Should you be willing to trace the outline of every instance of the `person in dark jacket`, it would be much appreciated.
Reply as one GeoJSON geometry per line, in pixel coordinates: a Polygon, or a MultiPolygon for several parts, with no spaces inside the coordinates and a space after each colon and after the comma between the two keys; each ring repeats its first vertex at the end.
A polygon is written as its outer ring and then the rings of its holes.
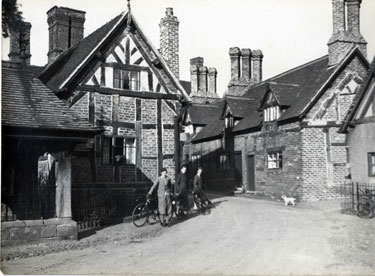
{"type": "Polygon", "coordinates": [[[175,195],[177,196],[179,203],[180,201],[184,210],[182,213],[184,215],[188,214],[186,213],[189,208],[188,207],[188,196],[187,192],[188,184],[188,180],[186,172],[187,172],[187,168],[184,164],[181,168],[180,175],[179,173],[176,177],[175,186],[175,195]]]}
{"type": "Polygon", "coordinates": [[[193,189],[193,193],[199,197],[200,197],[203,202],[207,202],[210,205],[212,205],[212,203],[203,192],[202,189],[202,178],[201,180],[202,167],[199,167],[196,174],[194,178],[193,184],[194,188],[193,189]]]}
{"type": "Polygon", "coordinates": [[[160,218],[160,222],[162,226],[167,226],[166,217],[166,215],[171,213],[172,209],[172,207],[170,197],[171,189],[172,187],[170,178],[167,175],[167,170],[168,169],[164,168],[161,171],[161,176],[158,177],[151,188],[148,193],[148,196],[151,196],[152,193],[157,186],[158,206],[158,207],[160,218]]]}

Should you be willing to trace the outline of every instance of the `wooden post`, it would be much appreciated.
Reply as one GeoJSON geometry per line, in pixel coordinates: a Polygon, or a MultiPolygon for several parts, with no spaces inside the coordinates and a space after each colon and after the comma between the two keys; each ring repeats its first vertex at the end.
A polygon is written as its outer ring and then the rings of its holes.
{"type": "Polygon", "coordinates": [[[56,165],[56,217],[61,218],[72,218],[71,203],[71,155],[64,153],[60,153],[56,165]]]}

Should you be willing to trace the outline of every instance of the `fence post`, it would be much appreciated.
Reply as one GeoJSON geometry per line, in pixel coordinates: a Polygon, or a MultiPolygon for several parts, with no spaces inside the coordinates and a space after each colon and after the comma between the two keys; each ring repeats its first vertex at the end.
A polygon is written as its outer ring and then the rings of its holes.
{"type": "Polygon", "coordinates": [[[351,193],[352,201],[351,199],[352,203],[352,211],[356,210],[353,208],[355,208],[354,199],[354,182],[351,182],[351,193]]]}

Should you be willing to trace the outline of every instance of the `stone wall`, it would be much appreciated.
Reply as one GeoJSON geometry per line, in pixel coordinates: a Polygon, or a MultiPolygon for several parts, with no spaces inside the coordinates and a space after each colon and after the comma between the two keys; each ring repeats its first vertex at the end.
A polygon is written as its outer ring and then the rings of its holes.
{"type": "Polygon", "coordinates": [[[3,246],[8,245],[24,243],[35,241],[39,241],[45,239],[77,239],[78,234],[77,227],[77,223],[69,218],[52,218],[54,219],[38,220],[21,220],[6,222],[1,222],[1,241],[3,246]]]}

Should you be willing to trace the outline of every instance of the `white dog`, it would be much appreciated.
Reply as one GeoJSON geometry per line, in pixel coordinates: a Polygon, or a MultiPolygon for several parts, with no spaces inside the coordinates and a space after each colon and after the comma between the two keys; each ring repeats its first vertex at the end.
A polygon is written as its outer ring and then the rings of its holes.
{"type": "Polygon", "coordinates": [[[296,203],[295,204],[296,199],[292,197],[288,198],[286,195],[282,195],[282,199],[283,199],[286,206],[290,204],[292,204],[294,207],[296,203]]]}

